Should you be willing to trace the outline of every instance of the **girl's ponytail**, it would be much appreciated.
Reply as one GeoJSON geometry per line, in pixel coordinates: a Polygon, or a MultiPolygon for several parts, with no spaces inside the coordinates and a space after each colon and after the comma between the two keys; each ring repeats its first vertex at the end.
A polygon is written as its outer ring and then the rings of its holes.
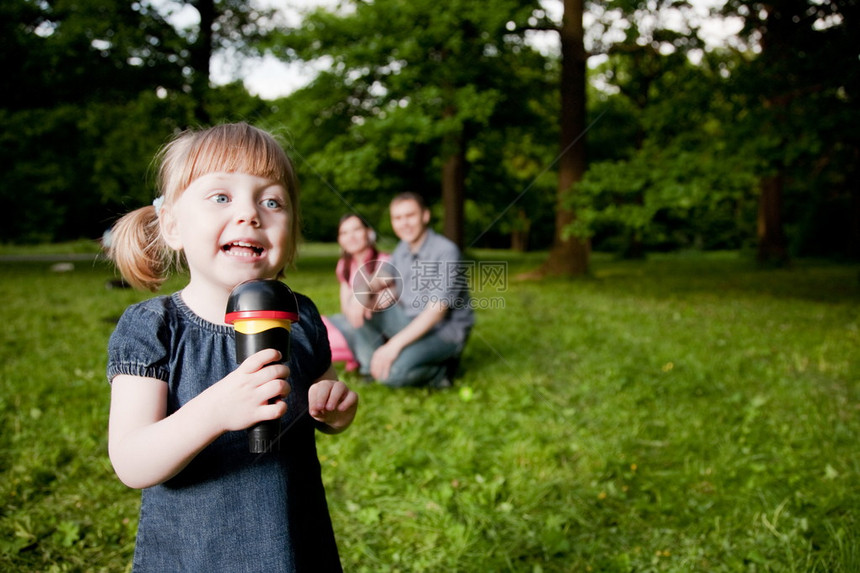
{"type": "Polygon", "coordinates": [[[108,255],[128,283],[135,288],[156,292],[167,278],[174,254],[161,237],[157,213],[154,206],[150,205],[130,212],[117,221],[112,230],[108,255]]]}

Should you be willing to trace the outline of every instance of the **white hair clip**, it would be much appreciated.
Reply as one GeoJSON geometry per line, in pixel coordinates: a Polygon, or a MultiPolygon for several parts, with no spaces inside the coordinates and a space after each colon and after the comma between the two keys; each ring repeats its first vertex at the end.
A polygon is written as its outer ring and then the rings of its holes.
{"type": "Polygon", "coordinates": [[[155,209],[156,215],[157,217],[160,216],[160,212],[163,206],[164,200],[164,196],[160,196],[153,200],[153,205],[155,209]]]}

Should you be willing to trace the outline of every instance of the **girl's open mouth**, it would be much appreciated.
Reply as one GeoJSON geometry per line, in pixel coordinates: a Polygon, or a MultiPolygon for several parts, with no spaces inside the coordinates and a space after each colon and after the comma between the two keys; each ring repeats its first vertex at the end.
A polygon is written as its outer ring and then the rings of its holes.
{"type": "Polygon", "coordinates": [[[226,244],[222,247],[222,251],[232,256],[253,257],[259,257],[264,253],[264,249],[260,245],[242,241],[237,241],[226,244]]]}

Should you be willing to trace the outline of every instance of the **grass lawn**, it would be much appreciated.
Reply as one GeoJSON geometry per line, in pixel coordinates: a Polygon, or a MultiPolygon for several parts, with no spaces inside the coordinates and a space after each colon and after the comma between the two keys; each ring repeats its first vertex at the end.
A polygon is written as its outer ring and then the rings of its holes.
{"type": "MultiPolygon", "coordinates": [[[[860,395],[860,288],[858,266],[799,260],[792,270],[759,270],[733,253],[663,255],[633,262],[594,256],[592,278],[576,281],[518,282],[515,275],[536,266],[542,256],[476,250],[473,282],[477,320],[455,387],[445,391],[392,390],[346,377],[362,396],[359,416],[348,433],[317,438],[344,569],[351,572],[423,571],[790,572],[860,572],[860,395]]],[[[72,272],[50,272],[51,262],[0,261],[0,385],[0,571],[126,571],[133,551],[139,495],[116,480],[106,454],[109,387],[104,377],[106,342],[123,308],[148,294],[104,288],[115,273],[103,262],[76,261],[72,272]]],[[[333,245],[307,245],[288,284],[313,298],[325,314],[337,311],[333,245]]],[[[179,277],[169,282],[168,291],[182,287],[179,277]]]]}

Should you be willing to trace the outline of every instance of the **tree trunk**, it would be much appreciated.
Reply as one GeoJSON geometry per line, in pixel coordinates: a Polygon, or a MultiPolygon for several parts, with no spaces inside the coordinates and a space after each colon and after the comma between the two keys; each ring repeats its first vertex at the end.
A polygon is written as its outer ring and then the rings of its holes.
{"type": "MultiPolygon", "coordinates": [[[[851,207],[850,222],[848,253],[854,259],[860,259],[860,180],[856,166],[852,171],[852,175],[849,179],[848,183],[851,200],[850,203],[851,207]]],[[[855,149],[855,156],[860,158],[860,152],[855,149]]]]}
{"type": "MultiPolygon", "coordinates": [[[[782,215],[782,196],[785,174],[785,168],[781,153],[777,152],[770,159],[770,172],[759,180],[759,197],[757,219],[757,235],[758,241],[757,260],[760,265],[786,266],[789,262],[787,240],[783,230],[782,215]]],[[[762,54],[761,58],[777,71],[786,69],[785,57],[792,46],[793,37],[792,24],[793,20],[791,7],[769,2],[765,7],[768,12],[761,42],[762,54]],[[790,8],[784,11],[780,8],[790,8]]],[[[769,121],[764,123],[760,128],[776,135],[781,144],[777,147],[781,150],[787,142],[786,138],[777,127],[784,124],[787,117],[791,85],[784,82],[770,81],[771,88],[764,94],[763,107],[769,114],[769,121]]]]}
{"type": "Polygon", "coordinates": [[[462,133],[450,136],[450,144],[442,147],[450,150],[450,154],[444,162],[442,176],[442,201],[444,214],[443,225],[443,234],[452,241],[462,250],[464,246],[464,207],[466,160],[462,133]]]}
{"type": "Polygon", "coordinates": [[[200,23],[198,36],[193,44],[189,46],[190,62],[192,70],[191,87],[195,108],[195,117],[201,124],[209,124],[210,118],[206,103],[208,96],[211,71],[211,61],[213,49],[213,31],[215,20],[217,15],[214,0],[191,0],[191,4],[198,11],[200,18],[200,23]]]}
{"type": "MultiPolygon", "coordinates": [[[[464,220],[465,182],[467,166],[466,153],[466,137],[465,128],[461,127],[459,131],[446,133],[443,137],[441,148],[441,154],[444,159],[442,170],[441,188],[443,212],[443,234],[457,245],[462,250],[464,246],[464,220]]],[[[445,119],[453,118],[457,112],[456,106],[450,104],[444,109],[442,114],[445,119]]],[[[449,101],[455,100],[454,88],[446,84],[445,89],[449,101]]]]}
{"type": "Polygon", "coordinates": [[[757,259],[760,264],[767,265],[775,264],[781,266],[788,265],[789,259],[786,238],[783,231],[782,220],[782,200],[783,178],[782,174],[763,177],[760,181],[760,193],[758,207],[757,223],[758,245],[757,259]]]}
{"type": "Polygon", "coordinates": [[[590,241],[565,235],[565,231],[577,218],[568,201],[574,184],[582,179],[586,169],[585,135],[586,125],[586,55],[584,47],[583,12],[583,0],[564,0],[564,13],[560,32],[561,44],[561,115],[560,119],[561,133],[561,151],[557,192],[554,238],[548,259],[539,272],[544,275],[577,276],[587,274],[589,269],[590,241]]]}
{"type": "Polygon", "coordinates": [[[518,208],[517,212],[516,225],[511,234],[511,249],[517,252],[524,252],[528,250],[529,234],[531,226],[531,222],[523,208],[518,208]]]}

